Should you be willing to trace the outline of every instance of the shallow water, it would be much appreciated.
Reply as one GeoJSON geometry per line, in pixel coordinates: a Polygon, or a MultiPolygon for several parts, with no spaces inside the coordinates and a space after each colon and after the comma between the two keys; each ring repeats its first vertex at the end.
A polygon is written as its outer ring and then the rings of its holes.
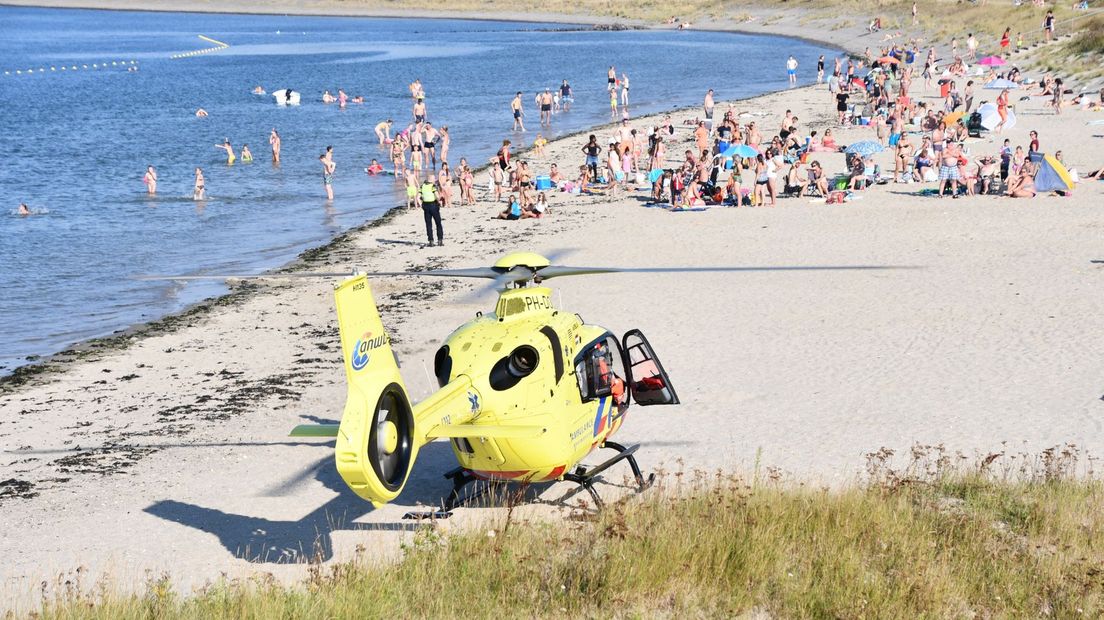
{"type": "Polygon", "coordinates": [[[0,373],[84,338],[106,335],[137,322],[153,319],[223,290],[218,283],[179,285],[134,280],[131,276],[148,273],[254,272],[286,262],[302,250],[385,212],[400,200],[391,177],[370,178],[362,171],[372,157],[387,160],[376,144],[373,126],[388,116],[403,124],[411,118],[407,83],[419,77],[426,89],[430,121],[450,126],[452,163],[464,156],[476,166],[486,161],[505,137],[528,146],[539,128],[532,95],[567,78],[577,95],[573,111],[555,116],[550,138],[609,120],[605,73],[610,63],[631,76],[633,116],[700,102],[706,88],[715,88],[718,100],[749,96],[786,87],[784,63],[788,53],[798,58],[807,84],[820,53],[831,57],[835,51],[792,39],[704,32],[646,31],[599,32],[562,25],[456,20],[338,18],[0,8],[0,153],[0,189],[0,373]],[[333,205],[325,203],[317,156],[332,143],[338,165],[333,205]],[[302,93],[302,106],[283,108],[249,91],[257,84],[269,91],[290,87],[302,93]],[[256,162],[226,166],[223,152],[213,147],[224,139],[251,146],[256,162]],[[524,91],[529,134],[512,134],[508,102],[516,90],[524,91]],[[322,90],[342,89],[367,101],[344,109],[321,103],[322,90]],[[200,204],[191,200],[194,167],[203,167],[210,198],[200,204]],[[283,138],[282,165],[272,166],[267,135],[274,126],[283,138]],[[146,165],[155,165],[159,176],[158,196],[147,198],[142,180],[146,165]],[[177,59],[171,55],[214,46],[199,34],[231,44],[226,50],[177,59]],[[13,213],[22,200],[38,213],[24,218],[13,213]],[[207,119],[193,116],[200,106],[211,114],[207,119]]]}

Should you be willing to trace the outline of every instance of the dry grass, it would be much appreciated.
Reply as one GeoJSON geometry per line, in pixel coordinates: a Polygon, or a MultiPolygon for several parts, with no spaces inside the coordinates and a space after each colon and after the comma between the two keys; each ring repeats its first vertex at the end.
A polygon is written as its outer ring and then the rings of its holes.
{"type": "Polygon", "coordinates": [[[735,617],[741,615],[794,618],[852,617],[1100,617],[1104,612],[1104,490],[1072,446],[1035,456],[992,454],[968,467],[938,447],[915,447],[903,467],[894,469],[895,455],[887,449],[868,456],[868,475],[861,484],[842,490],[817,489],[785,481],[776,470],[746,479],[720,474],[665,475],[666,486],[609,507],[600,517],[577,518],[560,523],[501,523],[495,528],[445,537],[430,525],[420,532],[399,565],[379,569],[366,560],[315,568],[309,581],[291,588],[264,580],[222,582],[191,598],[181,598],[162,579],[150,582],[144,594],[128,597],[78,591],[44,602],[41,618],[123,618],[552,617],[735,617]]]}

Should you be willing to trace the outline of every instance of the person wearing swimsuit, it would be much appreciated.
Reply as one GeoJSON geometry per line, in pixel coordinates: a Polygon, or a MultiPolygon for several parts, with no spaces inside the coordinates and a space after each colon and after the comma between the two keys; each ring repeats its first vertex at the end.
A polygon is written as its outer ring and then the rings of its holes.
{"type": "Polygon", "coordinates": [[[280,161],[281,138],[275,128],[273,128],[270,135],[270,142],[272,153],[273,163],[279,163],[280,161]]]}
{"type": "Polygon", "coordinates": [[[205,180],[201,168],[197,167],[195,170],[195,179],[193,191],[193,200],[200,201],[205,199],[205,180]]]}
{"type": "Polygon", "coordinates": [[[327,195],[327,199],[331,201],[333,200],[333,189],[332,187],[334,171],[336,166],[332,160],[327,159],[326,154],[320,154],[319,159],[323,167],[323,183],[327,195]]]}
{"type": "Polygon", "coordinates": [[[147,170],[144,176],[144,182],[147,187],[147,191],[149,195],[156,195],[157,175],[154,168],[151,164],[147,169],[147,170]]]}
{"type": "Polygon", "coordinates": [[[522,99],[521,98],[522,93],[519,90],[511,102],[511,107],[513,118],[513,131],[526,131],[524,126],[523,119],[522,99]]]}
{"type": "Polygon", "coordinates": [[[498,165],[502,171],[506,171],[508,169],[510,157],[510,148],[511,142],[508,140],[504,140],[502,145],[497,154],[498,165]]]}
{"type": "Polygon", "coordinates": [[[995,133],[1001,133],[1007,119],[1008,99],[1008,89],[1004,89],[997,98],[996,102],[998,114],[1001,120],[994,128],[995,133]]]}
{"type": "Polygon", "coordinates": [[[229,140],[225,139],[223,144],[216,144],[215,147],[225,150],[227,157],[227,165],[233,165],[236,159],[236,156],[229,140]]]}

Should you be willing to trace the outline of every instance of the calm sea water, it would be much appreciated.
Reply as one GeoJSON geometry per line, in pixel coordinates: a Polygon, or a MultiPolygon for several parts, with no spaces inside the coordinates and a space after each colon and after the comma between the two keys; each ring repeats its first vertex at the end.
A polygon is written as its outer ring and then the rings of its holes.
{"type": "Polygon", "coordinates": [[[372,157],[387,158],[377,147],[372,127],[388,116],[403,124],[411,118],[407,83],[419,77],[427,91],[430,121],[451,126],[451,161],[485,162],[505,137],[530,144],[538,122],[532,99],[536,91],[568,79],[577,94],[574,110],[556,116],[549,138],[609,120],[605,70],[612,63],[631,77],[634,116],[700,102],[706,88],[715,88],[719,99],[749,96],[786,87],[784,60],[791,53],[802,63],[803,84],[813,79],[817,55],[836,52],[797,40],[718,33],[659,31],[596,32],[561,25],[451,20],[336,18],[0,8],[0,330],[0,373],[84,338],[100,336],[160,316],[221,291],[220,284],[175,285],[133,280],[134,274],[256,271],[282,264],[302,250],[383,213],[399,201],[393,178],[370,178],[362,171],[372,157]],[[333,205],[325,203],[317,158],[326,145],[334,145],[338,171],[333,205]],[[523,90],[530,130],[524,137],[510,133],[509,99],[523,90]],[[250,94],[256,84],[269,91],[289,87],[302,93],[302,106],[281,109],[271,97],[250,94]],[[227,166],[215,143],[249,144],[257,162],[227,166]],[[366,101],[343,110],[321,103],[321,92],[341,89],[366,101]],[[204,168],[210,198],[201,205],[190,200],[194,167],[204,168]],[[272,166],[266,137],[274,126],[283,136],[283,165],[272,166]],[[171,55],[212,46],[200,34],[231,44],[227,50],[178,59],[171,55]],[[158,197],[147,197],[141,176],[150,163],[159,171],[158,197]],[[39,214],[24,218],[14,214],[22,200],[39,214]],[[193,116],[200,106],[211,114],[207,119],[193,116]]]}

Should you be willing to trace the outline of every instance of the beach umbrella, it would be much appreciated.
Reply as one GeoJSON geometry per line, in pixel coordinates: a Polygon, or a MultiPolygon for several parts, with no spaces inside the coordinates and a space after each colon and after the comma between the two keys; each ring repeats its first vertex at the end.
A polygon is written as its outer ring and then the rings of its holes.
{"type": "Polygon", "coordinates": [[[867,157],[876,153],[883,151],[885,147],[883,147],[879,142],[867,140],[868,141],[861,141],[848,146],[844,152],[847,154],[857,154],[863,157],[867,157]]]}
{"type": "Polygon", "coordinates": [[[1073,189],[1073,182],[1067,169],[1056,159],[1050,155],[1045,155],[1039,163],[1039,167],[1034,177],[1036,192],[1043,193],[1054,191],[1069,191],[1073,189]]]}
{"type": "Polygon", "coordinates": [[[728,147],[721,155],[726,158],[734,157],[749,158],[755,157],[760,153],[757,150],[745,144],[736,144],[728,147]]]}
{"type": "Polygon", "coordinates": [[[1003,58],[996,56],[986,56],[979,60],[978,63],[979,65],[990,66],[1000,66],[1006,64],[1006,62],[1003,58]]]}
{"type": "Polygon", "coordinates": [[[956,123],[964,116],[965,112],[963,111],[957,111],[948,114],[944,116],[943,120],[948,127],[956,123]]]}
{"type": "Polygon", "coordinates": [[[1011,80],[1003,79],[997,79],[988,83],[983,87],[986,89],[993,89],[997,90],[1008,89],[1018,89],[1019,85],[1011,80]]]}
{"type": "Polygon", "coordinates": [[[875,62],[882,64],[897,64],[900,62],[897,58],[890,56],[885,56],[878,58],[875,62]]]}
{"type": "MultiPolygon", "coordinates": [[[[1000,122],[1000,118],[996,106],[992,103],[986,103],[976,110],[981,116],[981,123],[984,128],[988,130],[993,130],[1000,122]]],[[[1016,125],[1016,117],[1012,109],[1007,109],[1007,119],[1003,129],[1010,129],[1016,125]]]]}

